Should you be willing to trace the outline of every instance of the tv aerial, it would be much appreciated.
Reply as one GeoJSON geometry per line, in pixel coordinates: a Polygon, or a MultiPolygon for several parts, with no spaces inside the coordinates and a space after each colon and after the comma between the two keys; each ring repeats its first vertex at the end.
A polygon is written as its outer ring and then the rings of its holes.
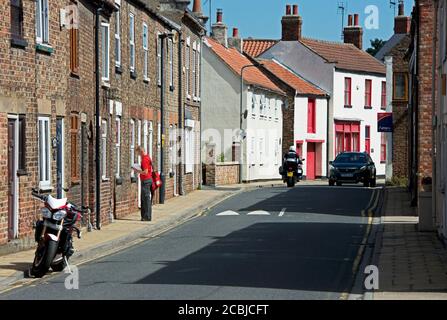
{"type": "Polygon", "coordinates": [[[342,15],[341,16],[342,23],[341,28],[342,29],[341,36],[342,41],[344,38],[344,30],[345,22],[344,24],[345,15],[348,9],[348,5],[347,1],[340,1],[339,3],[338,1],[337,14],[338,14],[342,15]]]}

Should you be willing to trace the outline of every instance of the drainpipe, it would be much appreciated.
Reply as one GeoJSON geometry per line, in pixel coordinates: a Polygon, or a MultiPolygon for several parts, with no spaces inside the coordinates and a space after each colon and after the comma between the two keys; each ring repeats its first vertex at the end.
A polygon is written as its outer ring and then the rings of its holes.
{"type": "MultiPolygon", "coordinates": [[[[202,189],[203,182],[202,157],[202,152],[201,148],[202,142],[202,104],[201,89],[201,85],[203,77],[202,55],[204,50],[203,45],[203,40],[205,35],[202,33],[200,36],[200,46],[201,50],[200,51],[199,62],[200,66],[199,87],[199,99],[200,97],[199,106],[199,121],[200,125],[199,136],[200,145],[199,150],[199,178],[200,176],[199,183],[200,189],[202,189]]],[[[211,0],[210,1],[210,8],[211,6],[211,0]]]]}
{"type": "Polygon", "coordinates": [[[96,227],[99,231],[101,227],[100,218],[101,203],[100,205],[101,198],[101,194],[100,190],[101,184],[100,161],[100,119],[99,121],[100,113],[100,86],[99,63],[99,45],[100,13],[104,10],[101,8],[97,8],[96,11],[95,48],[95,74],[96,78],[95,93],[95,110],[96,116],[95,120],[96,124],[96,133],[95,131],[96,139],[95,153],[96,171],[96,227]]]}
{"type": "MultiPolygon", "coordinates": [[[[179,104],[179,116],[178,114],[179,119],[178,121],[179,123],[178,127],[181,134],[180,145],[179,170],[179,175],[180,195],[183,196],[184,194],[183,176],[184,172],[183,167],[184,142],[184,130],[183,132],[184,124],[184,117],[183,88],[183,84],[182,77],[183,73],[182,48],[182,44],[186,41],[182,37],[182,32],[178,31],[179,40],[178,49],[178,69],[179,75],[178,79],[179,85],[178,84],[179,104]]],[[[176,138],[178,138],[178,134],[176,138]]]]}
{"type": "Polygon", "coordinates": [[[164,71],[165,73],[164,62],[165,58],[164,47],[164,42],[167,35],[160,35],[161,41],[161,48],[160,46],[161,54],[161,90],[160,101],[161,123],[160,127],[161,135],[161,144],[160,161],[160,165],[161,171],[160,169],[161,180],[162,184],[160,188],[159,199],[160,204],[164,204],[165,198],[165,185],[164,162],[164,150],[165,146],[164,127],[164,113],[165,91],[165,78],[164,71]]]}

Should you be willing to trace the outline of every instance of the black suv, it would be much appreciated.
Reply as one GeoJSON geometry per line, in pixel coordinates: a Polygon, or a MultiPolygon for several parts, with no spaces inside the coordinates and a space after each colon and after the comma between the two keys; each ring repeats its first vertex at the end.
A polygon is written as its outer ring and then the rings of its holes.
{"type": "Polygon", "coordinates": [[[330,186],[337,184],[337,186],[341,186],[343,182],[354,183],[362,182],[365,187],[376,187],[376,170],[375,165],[368,153],[354,152],[343,152],[338,155],[335,160],[329,162],[330,166],[329,183],[330,186]]]}

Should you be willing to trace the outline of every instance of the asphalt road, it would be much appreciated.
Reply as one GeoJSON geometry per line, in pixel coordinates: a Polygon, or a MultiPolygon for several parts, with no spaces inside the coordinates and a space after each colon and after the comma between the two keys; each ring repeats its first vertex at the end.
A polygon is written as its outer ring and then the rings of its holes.
{"type": "Polygon", "coordinates": [[[220,204],[205,215],[195,219],[166,233],[120,252],[79,266],[79,289],[67,290],[64,285],[67,274],[50,275],[43,279],[0,295],[0,299],[172,299],[178,300],[213,299],[252,299],[256,300],[293,299],[338,299],[351,288],[353,277],[353,266],[358,254],[360,245],[366,231],[368,219],[361,213],[372,201],[374,190],[356,186],[330,187],[322,186],[299,186],[292,189],[282,187],[264,188],[238,195],[220,204]]]}

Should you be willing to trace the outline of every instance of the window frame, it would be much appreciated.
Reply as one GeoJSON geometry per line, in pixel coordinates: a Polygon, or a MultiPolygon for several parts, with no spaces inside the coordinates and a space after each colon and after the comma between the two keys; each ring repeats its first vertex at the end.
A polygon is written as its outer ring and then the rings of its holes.
{"type": "Polygon", "coordinates": [[[194,169],[194,128],[190,127],[185,127],[185,172],[186,174],[193,173],[194,169]]]}
{"type": "Polygon", "coordinates": [[[79,182],[80,178],[79,174],[77,157],[78,153],[78,143],[79,127],[80,129],[79,122],[79,114],[70,114],[70,139],[71,152],[70,156],[71,174],[71,180],[73,184],[79,182]]]}
{"type": "Polygon", "coordinates": [[[143,78],[145,81],[149,81],[149,75],[148,77],[149,67],[149,59],[148,50],[149,38],[148,40],[149,34],[148,27],[147,23],[143,22],[142,42],[143,52],[143,78]]]}
{"type": "Polygon", "coordinates": [[[307,124],[307,133],[314,134],[316,133],[316,99],[314,99],[308,98],[308,110],[307,115],[308,113],[307,124]],[[309,115],[311,112],[312,117],[310,120],[309,115]]]}
{"type": "Polygon", "coordinates": [[[192,95],[193,99],[194,99],[198,98],[196,96],[196,57],[197,53],[196,48],[196,44],[194,41],[193,46],[193,62],[192,67],[193,65],[192,74],[192,95]]]}
{"type": "Polygon", "coordinates": [[[345,89],[344,90],[344,106],[347,108],[351,108],[352,106],[352,78],[350,77],[345,77],[344,84],[345,89]],[[349,86],[347,86],[347,82],[349,82],[349,86]],[[348,98],[348,101],[345,100],[348,98]]]}
{"type": "Polygon", "coordinates": [[[381,148],[380,159],[381,163],[386,163],[387,159],[387,138],[385,133],[383,131],[381,134],[381,148]]]}
{"type": "Polygon", "coordinates": [[[102,121],[101,119],[101,174],[103,182],[108,180],[107,163],[107,148],[108,140],[107,142],[108,130],[108,124],[107,120],[103,119],[102,121]]]}
{"type": "Polygon", "coordinates": [[[110,25],[109,23],[101,22],[101,45],[102,51],[101,55],[102,59],[101,64],[101,77],[103,82],[108,82],[110,79],[110,25]],[[107,51],[106,48],[106,44],[107,46],[107,51]],[[105,38],[107,38],[107,42],[106,40],[105,38]]]}
{"type": "Polygon", "coordinates": [[[369,125],[365,125],[365,153],[366,151],[369,155],[371,152],[371,126],[369,125]]]}
{"type": "Polygon", "coordinates": [[[24,32],[23,7],[23,0],[10,0],[10,14],[11,12],[10,19],[11,24],[10,27],[11,37],[12,39],[23,40],[24,36],[24,32]],[[14,28],[14,23],[15,25],[16,28],[14,28]],[[18,31],[17,33],[14,31],[18,31]],[[18,17],[15,16],[18,15],[18,17]],[[13,13],[16,12],[15,14],[13,13]],[[16,29],[18,30],[13,30],[16,29]]]}
{"type": "MultiPolygon", "coordinates": [[[[72,27],[69,31],[70,45],[70,70],[72,74],[78,75],[79,71],[79,29],[77,28],[72,27]]],[[[73,5],[77,6],[77,2],[71,2],[71,5],[73,5]]]]}
{"type": "Polygon", "coordinates": [[[393,74],[393,100],[398,101],[408,101],[408,90],[409,90],[408,86],[409,80],[409,76],[407,72],[396,72],[394,73],[393,74]],[[397,76],[401,76],[403,75],[404,77],[405,84],[404,93],[405,91],[404,97],[397,97],[396,94],[397,90],[396,89],[397,76]]]}
{"type": "Polygon", "coordinates": [[[364,107],[369,109],[372,108],[372,80],[370,79],[365,79],[365,94],[364,107]]]}
{"type": "Polygon", "coordinates": [[[135,14],[131,12],[129,14],[129,67],[131,72],[135,72],[136,53],[135,46],[135,14]]]}
{"type": "Polygon", "coordinates": [[[49,9],[48,0],[36,0],[36,13],[35,17],[36,25],[36,44],[49,44],[49,9]]]}
{"type": "Polygon", "coordinates": [[[197,62],[196,63],[196,84],[195,89],[196,87],[196,93],[195,95],[199,101],[200,99],[200,65],[201,47],[200,43],[201,42],[197,43],[196,58],[197,62]]]}
{"type": "Polygon", "coordinates": [[[162,68],[161,61],[162,55],[161,50],[162,44],[161,42],[163,41],[161,37],[160,38],[161,33],[157,31],[156,44],[157,63],[157,82],[158,86],[161,86],[161,78],[162,68]]]}
{"type": "Polygon", "coordinates": [[[19,143],[18,148],[18,164],[17,171],[18,175],[26,175],[26,124],[26,115],[21,113],[18,117],[18,131],[19,135],[18,139],[19,143]]]}
{"type": "Polygon", "coordinates": [[[121,67],[121,12],[121,8],[117,8],[119,9],[115,12],[115,31],[114,35],[115,41],[115,67],[121,67]]]}
{"type": "Polygon", "coordinates": [[[191,53],[190,38],[188,37],[186,42],[185,51],[185,68],[186,76],[185,74],[186,81],[185,85],[186,89],[186,93],[187,99],[191,99],[190,89],[191,71],[191,53]]]}
{"type": "Polygon", "coordinates": [[[115,176],[118,180],[121,176],[121,117],[116,115],[115,120],[115,155],[116,159],[115,168],[115,176]]]}
{"type": "Polygon", "coordinates": [[[387,85],[386,81],[382,81],[381,84],[381,108],[382,110],[386,110],[387,106],[387,85]]]}
{"type": "Polygon", "coordinates": [[[51,120],[50,116],[38,116],[38,164],[39,172],[39,189],[47,190],[52,188],[51,183],[51,175],[52,171],[51,167],[51,120]],[[46,122],[47,124],[45,135],[45,141],[42,142],[42,138],[41,134],[46,128],[42,125],[46,122]],[[42,143],[46,143],[45,148],[42,148],[42,143]],[[46,162],[44,166],[41,164],[44,159],[46,162]],[[42,179],[43,175],[49,178],[47,179],[42,179]],[[42,170],[45,166],[45,172],[42,172],[42,170]]]}
{"type": "MultiPolygon", "coordinates": [[[[129,133],[130,143],[129,145],[130,149],[130,154],[129,158],[130,162],[130,166],[133,166],[135,163],[135,121],[134,119],[130,119],[129,133]]],[[[134,178],[135,176],[134,170],[131,170],[130,176],[132,177],[130,178],[134,178]]]]}

